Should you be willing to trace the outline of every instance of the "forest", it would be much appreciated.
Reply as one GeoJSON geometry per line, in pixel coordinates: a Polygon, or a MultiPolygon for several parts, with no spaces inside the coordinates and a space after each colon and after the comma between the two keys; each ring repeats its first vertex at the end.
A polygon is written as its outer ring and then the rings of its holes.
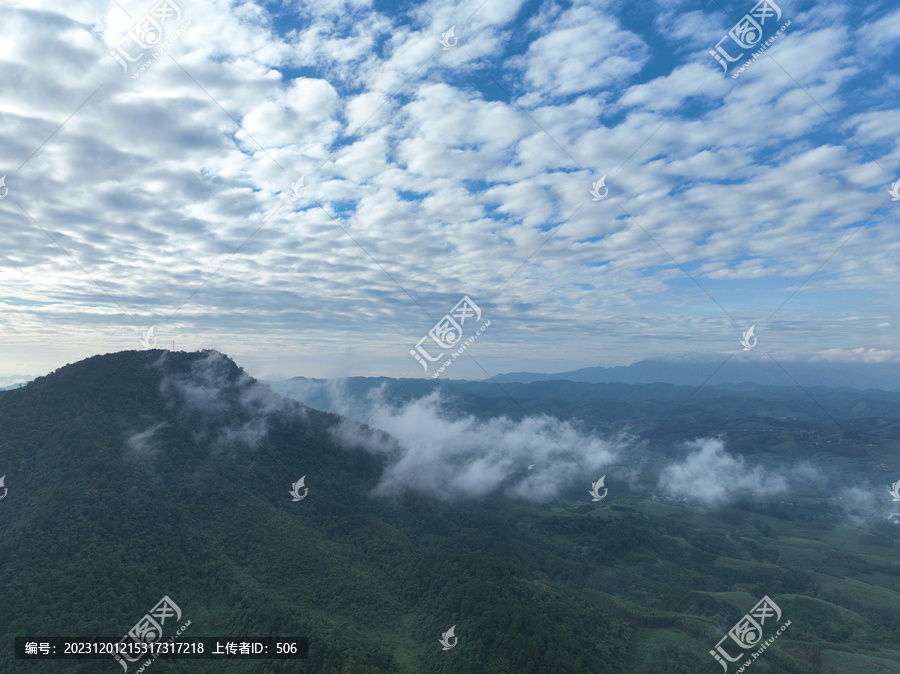
{"type": "MultiPolygon", "coordinates": [[[[617,484],[614,496],[594,504],[579,484],[543,505],[497,495],[446,502],[413,492],[389,499],[371,494],[389,458],[340,444],[331,431],[341,418],[280,396],[219,353],[151,350],[106,354],[68,365],[21,388],[0,392],[0,475],[5,475],[9,495],[0,502],[0,585],[5,591],[0,628],[0,669],[4,672],[121,672],[114,660],[24,662],[13,658],[14,637],[71,636],[119,639],[164,595],[179,604],[192,636],[307,636],[310,658],[302,661],[157,661],[150,672],[333,672],[337,674],[611,672],[689,674],[722,670],[708,652],[765,595],[775,600],[792,626],[752,664],[754,672],[899,672],[900,570],[897,525],[874,522],[853,526],[820,491],[790,495],[791,505],[746,499],[718,508],[649,500],[636,485],[617,484]],[[288,488],[303,474],[310,495],[293,503],[288,488]],[[444,652],[438,638],[454,624],[459,645],[444,652]]],[[[808,455],[864,475],[876,474],[898,420],[879,407],[872,417],[845,414],[837,393],[832,418],[818,410],[779,420],[757,406],[748,417],[746,393],[715,396],[707,407],[684,405],[645,452],[662,452],[668,435],[690,436],[697,424],[730,429],[736,445],[771,461],[808,455]]],[[[677,390],[632,391],[630,405],[558,386],[531,400],[596,429],[625,426],[649,435],[677,390]]],[[[469,390],[456,392],[460,413],[516,414],[503,398],[469,390]]],[[[869,406],[890,406],[873,394],[869,406]]]]}

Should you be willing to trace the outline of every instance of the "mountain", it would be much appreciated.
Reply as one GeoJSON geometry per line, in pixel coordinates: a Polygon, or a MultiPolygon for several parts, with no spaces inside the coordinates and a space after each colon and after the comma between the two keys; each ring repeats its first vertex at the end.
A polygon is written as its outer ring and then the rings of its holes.
{"type": "Polygon", "coordinates": [[[772,420],[797,419],[819,423],[839,420],[894,416],[900,408],[900,391],[825,387],[767,386],[746,383],[738,385],[679,386],[667,383],[640,384],[596,383],[554,380],[523,383],[515,382],[408,379],[394,379],[383,377],[353,377],[331,380],[296,377],[288,380],[265,382],[276,392],[315,408],[348,415],[363,421],[372,403],[399,405],[436,394],[454,403],[457,410],[483,418],[502,416],[514,418],[551,409],[560,418],[577,418],[599,428],[613,424],[637,426],[651,432],[664,422],[705,424],[709,429],[728,419],[741,419],[750,416],[772,420]]]}
{"type": "Polygon", "coordinates": [[[12,376],[8,376],[0,377],[0,391],[8,390],[21,387],[35,378],[31,375],[14,375],[12,376]]]}
{"type": "Polygon", "coordinates": [[[15,389],[23,387],[28,382],[22,382],[8,386],[0,387],[0,391],[3,391],[15,389]]]}
{"type": "Polygon", "coordinates": [[[568,372],[551,374],[519,372],[496,375],[493,380],[500,383],[511,382],[529,383],[539,381],[562,380],[595,383],[611,383],[647,384],[658,382],[692,386],[752,383],[760,385],[810,387],[815,386],[894,390],[900,389],[900,363],[834,363],[786,362],[778,364],[770,360],[755,362],[736,362],[732,359],[726,362],[672,362],[649,360],[637,362],[627,366],[601,367],[590,367],[568,372]]]}
{"type": "MultiPolygon", "coordinates": [[[[517,564],[514,557],[532,558],[540,549],[496,535],[512,515],[504,504],[488,515],[480,502],[449,506],[416,494],[381,500],[369,497],[386,459],[338,445],[331,432],[341,419],[282,398],[246,375],[220,353],[172,353],[155,350],[98,356],[66,367],[0,396],[0,465],[9,493],[1,502],[0,585],[4,590],[0,672],[34,671],[30,664],[11,659],[14,636],[96,636],[120,639],[163,595],[172,598],[191,621],[190,636],[308,636],[310,660],[221,663],[193,660],[152,665],[170,672],[291,672],[302,671],[353,674],[388,672],[548,671],[560,661],[570,662],[575,671],[602,671],[605,662],[621,661],[625,644],[616,634],[612,618],[599,611],[591,599],[517,564]],[[438,638],[456,623],[461,645],[444,654],[438,638]],[[303,475],[309,492],[301,502],[293,502],[288,489],[303,475]]],[[[50,661],[42,672],[122,671],[112,661],[50,661]]],[[[572,563],[551,557],[547,561],[555,576],[572,563]]]]}
{"type": "MultiPolygon", "coordinates": [[[[101,355],[68,366],[0,395],[0,473],[9,492],[0,502],[0,587],[3,593],[0,672],[36,672],[38,667],[12,657],[15,636],[122,637],[165,595],[181,609],[180,623],[163,625],[164,636],[189,619],[184,637],[309,637],[309,660],[169,660],[146,668],[165,672],[324,672],[337,674],[671,672],[719,671],[708,652],[766,594],[778,603],[791,628],[754,663],[755,672],[897,671],[900,594],[896,525],[876,518],[852,523],[817,477],[788,496],[750,495],[727,501],[656,497],[636,469],[660,458],[638,442],[608,467],[604,500],[593,502],[587,489],[604,473],[593,470],[614,445],[575,424],[604,400],[585,388],[533,387],[517,422],[493,417],[490,405],[508,405],[508,397],[485,395],[485,389],[453,391],[438,419],[413,391],[402,416],[375,414],[371,423],[400,419],[394,436],[280,396],[218,352],[189,353],[148,350],[101,355]],[[499,474],[499,487],[466,497],[451,492],[499,474]],[[453,626],[459,642],[444,651],[438,639],[453,626]],[[302,476],[309,492],[298,502],[288,492],[302,476]],[[537,466],[524,466],[522,447],[544,457],[537,466]],[[481,404],[484,423],[465,420],[481,404]]],[[[778,429],[782,439],[751,457],[759,466],[732,460],[733,474],[717,473],[723,463],[717,449],[702,476],[710,490],[722,479],[738,494],[748,476],[771,488],[776,477],[810,475],[793,469],[818,456],[856,486],[895,450],[879,440],[896,433],[898,415],[870,418],[840,419],[870,430],[855,440],[828,418],[791,420],[745,416],[740,427],[778,429]]],[[[622,424],[645,404],[685,404],[676,386],[605,391],[621,409],[622,424]]],[[[122,672],[121,665],[109,659],[43,661],[40,672],[122,672]]],[[[726,420],[748,400],[739,396],[696,423],[726,420]]],[[[668,430],[685,441],[697,436],[678,420],[668,430]]],[[[661,428],[652,407],[640,416],[661,428]]],[[[871,405],[890,405],[890,399],[873,395],[871,405]]]]}

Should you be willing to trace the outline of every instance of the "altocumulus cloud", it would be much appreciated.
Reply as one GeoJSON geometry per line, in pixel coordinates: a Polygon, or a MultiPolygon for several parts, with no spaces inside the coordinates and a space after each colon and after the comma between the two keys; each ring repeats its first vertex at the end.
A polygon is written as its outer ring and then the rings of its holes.
{"type": "MultiPolygon", "coordinates": [[[[895,313],[900,257],[887,186],[899,177],[895,83],[890,78],[900,12],[886,4],[859,13],[836,1],[788,10],[796,25],[735,82],[724,76],[706,52],[738,17],[730,11],[671,2],[639,5],[577,0],[565,6],[517,2],[425,3],[406,9],[363,1],[286,4],[197,0],[181,3],[190,27],[139,79],[131,79],[108,54],[134,20],[155,3],[64,3],[36,0],[4,8],[3,111],[0,140],[10,194],[0,262],[0,311],[9,371],[39,372],[83,354],[136,347],[141,332],[155,323],[161,339],[196,348],[213,345],[260,367],[292,368],[314,376],[344,374],[358,361],[371,373],[413,374],[406,344],[423,334],[441,314],[465,291],[481,304],[507,307],[504,329],[478,345],[494,369],[566,370],[601,361],[622,363],[655,356],[732,351],[737,333],[778,307],[779,360],[826,352],[852,359],[893,349],[892,332],[881,326],[895,313]],[[611,198],[590,204],[589,183],[608,172],[611,198]],[[304,202],[289,199],[288,186],[303,174],[310,191],[304,202]],[[437,38],[455,23],[460,46],[443,52],[437,38]],[[852,310],[861,320],[840,323],[852,310]],[[395,293],[399,284],[415,302],[395,293]]],[[[465,361],[453,376],[482,376],[465,361]]]]}

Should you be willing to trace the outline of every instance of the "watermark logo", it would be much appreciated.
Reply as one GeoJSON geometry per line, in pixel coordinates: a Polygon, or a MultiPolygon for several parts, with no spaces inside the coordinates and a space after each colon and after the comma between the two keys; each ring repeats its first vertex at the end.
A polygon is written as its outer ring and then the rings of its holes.
{"type": "MultiPolygon", "coordinates": [[[[2,496],[0,496],[0,500],[3,500],[6,496],[8,492],[8,488],[5,487],[5,475],[1,477],[0,478],[0,487],[3,491],[2,496]]],[[[896,500],[900,500],[900,499],[894,499],[896,500]]]]}
{"type": "MultiPolygon", "coordinates": [[[[154,643],[162,638],[164,625],[167,619],[177,621],[181,619],[182,611],[168,596],[164,596],[127,634],[120,642],[123,646],[114,657],[123,667],[126,673],[128,669],[128,662],[135,663],[143,657],[143,653],[129,648],[129,637],[136,643],[154,643]],[[139,657],[131,657],[135,654],[139,657]]],[[[186,628],[187,624],[180,629],[178,634],[186,628]]],[[[170,637],[169,642],[174,641],[174,637],[170,637]]]]}
{"type": "MultiPolygon", "coordinates": [[[[0,179],[0,188],[2,188],[2,194],[0,194],[0,199],[5,198],[8,194],[8,188],[5,184],[6,175],[3,175],[0,179]]],[[[897,182],[900,183],[900,181],[897,182]]]]}
{"type": "Polygon", "coordinates": [[[440,41],[443,46],[443,50],[447,50],[451,49],[457,45],[458,41],[458,37],[455,36],[455,24],[447,31],[442,34],[440,41]]]}
{"type": "Polygon", "coordinates": [[[132,78],[136,78],[148,67],[184,32],[191,22],[186,22],[164,44],[160,45],[166,31],[166,24],[178,21],[182,15],[180,7],[171,0],[159,0],[148,12],[137,20],[109,53],[123,68],[127,75],[129,68],[129,64],[136,62],[146,55],[146,51],[159,46],[158,50],[152,54],[152,58],[145,61],[136,72],[132,73],[132,78]],[[138,50],[143,50],[135,56],[131,55],[138,50]],[[132,43],[126,48],[128,42],[132,43]]]}
{"type": "MultiPolygon", "coordinates": [[[[442,349],[450,349],[456,347],[462,340],[466,319],[470,319],[470,325],[481,320],[482,311],[468,296],[464,296],[454,307],[449,314],[445,315],[416,345],[410,352],[423,367],[424,371],[428,374],[428,362],[435,362],[443,357],[444,351],[436,356],[431,356],[422,344],[429,337],[442,349]]],[[[445,361],[431,377],[436,378],[474,342],[477,337],[491,324],[489,320],[483,324],[455,351],[451,354],[451,358],[445,361]]]]}
{"type": "Polygon", "coordinates": [[[455,624],[447,631],[443,633],[441,638],[439,641],[443,647],[442,650],[449,650],[456,646],[458,642],[458,637],[455,636],[455,624]]]}
{"type": "Polygon", "coordinates": [[[299,501],[306,497],[308,490],[305,486],[305,475],[296,482],[292,484],[292,488],[289,492],[293,498],[292,501],[295,502],[299,501]],[[303,489],[303,493],[301,496],[298,490],[303,489]]]}
{"type": "Polygon", "coordinates": [[[752,325],[747,331],[742,333],[742,340],[739,341],[743,347],[743,351],[748,351],[752,349],[756,346],[758,341],[754,334],[755,325],[752,325]],[[752,339],[752,343],[748,340],[752,339]]]}
{"type": "MultiPolygon", "coordinates": [[[[782,11],[772,0],[760,0],[748,13],[744,15],[732,29],[709,52],[723,68],[726,74],[730,64],[740,60],[746,52],[742,51],[733,57],[730,52],[750,49],[758,45],[761,41],[765,32],[766,21],[770,26],[781,19],[782,11]],[[722,44],[728,39],[736,46],[731,46],[727,49],[722,44]]],[[[753,55],[741,69],[741,71],[766,49],[790,25],[790,21],[783,26],[763,44],[761,49],[753,55]]]]}
{"type": "Polygon", "coordinates": [[[593,498],[593,502],[599,501],[606,497],[608,490],[605,486],[605,474],[596,482],[592,484],[592,488],[589,492],[593,498]],[[601,487],[604,490],[602,495],[600,495],[599,490],[601,487]]]}
{"type": "Polygon", "coordinates": [[[605,185],[606,174],[597,181],[592,184],[592,188],[590,191],[593,197],[592,201],[600,201],[608,195],[608,189],[605,185]],[[601,187],[603,191],[602,195],[599,191],[601,187]]]}
{"type": "MultiPolygon", "coordinates": [[[[893,183],[889,192],[892,196],[892,201],[900,201],[900,178],[897,181],[893,183]]],[[[0,185],[2,185],[2,179],[0,179],[0,185]]]]}
{"type": "Polygon", "coordinates": [[[306,187],[304,184],[304,176],[301,176],[298,180],[293,183],[291,187],[291,198],[295,200],[299,200],[303,198],[306,194],[306,187]]]}
{"type": "MultiPolygon", "coordinates": [[[[900,479],[898,481],[892,484],[891,490],[889,490],[893,497],[892,501],[896,502],[900,501],[900,479]]],[[[0,486],[2,486],[2,479],[0,479],[0,486]]]]}
{"type": "Polygon", "coordinates": [[[145,348],[155,348],[158,341],[154,333],[155,325],[149,328],[144,334],[141,340],[141,342],[145,348]]]}
{"type": "MultiPolygon", "coordinates": [[[[782,614],[781,609],[766,595],[742,618],[734,626],[716,645],[716,649],[708,652],[723,666],[724,672],[728,671],[728,662],[737,662],[744,655],[744,651],[733,657],[722,647],[722,642],[730,637],[740,648],[745,650],[755,647],[763,637],[763,626],[768,619],[772,623],[780,621],[782,614]]],[[[745,661],[737,671],[742,673],[792,622],[787,620],[779,629],[775,635],[764,642],[759,650],[751,654],[752,659],[745,661]]]]}

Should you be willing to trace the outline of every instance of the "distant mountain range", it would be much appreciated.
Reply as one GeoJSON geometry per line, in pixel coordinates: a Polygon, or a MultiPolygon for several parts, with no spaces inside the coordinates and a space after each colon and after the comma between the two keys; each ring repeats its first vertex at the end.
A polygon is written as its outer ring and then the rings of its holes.
{"type": "Polygon", "coordinates": [[[817,423],[834,419],[861,419],[898,416],[900,412],[900,391],[818,386],[779,386],[748,383],[693,386],[664,383],[641,384],[610,382],[595,383],[557,379],[527,382],[470,381],[460,380],[398,379],[383,377],[352,377],[331,380],[296,377],[283,381],[264,381],[278,393],[314,408],[363,420],[374,399],[390,405],[404,404],[437,393],[454,402],[454,407],[482,418],[501,416],[518,417],[527,412],[540,413],[550,409],[560,417],[576,416],[585,420],[634,422],[640,419],[658,422],[675,414],[676,425],[689,419],[715,425],[723,420],[755,416],[768,419],[803,419],[817,423]]]}
{"type": "Polygon", "coordinates": [[[0,376],[0,391],[18,388],[24,385],[35,378],[33,375],[12,375],[10,376],[0,376]]]}
{"type": "Polygon", "coordinates": [[[562,373],[544,373],[518,372],[496,375],[493,381],[526,383],[539,381],[562,380],[593,383],[625,383],[632,384],[669,383],[678,385],[697,386],[704,384],[711,386],[748,383],[777,386],[803,386],[848,387],[862,389],[900,390],[900,363],[882,363],[776,362],[768,359],[752,363],[736,362],[733,358],[724,364],[720,362],[670,362],[654,360],[639,361],[627,366],[601,367],[589,367],[562,373]]]}
{"type": "Polygon", "coordinates": [[[15,389],[20,388],[26,385],[27,382],[22,382],[18,383],[7,386],[0,387],[0,391],[12,390],[15,389]]]}

